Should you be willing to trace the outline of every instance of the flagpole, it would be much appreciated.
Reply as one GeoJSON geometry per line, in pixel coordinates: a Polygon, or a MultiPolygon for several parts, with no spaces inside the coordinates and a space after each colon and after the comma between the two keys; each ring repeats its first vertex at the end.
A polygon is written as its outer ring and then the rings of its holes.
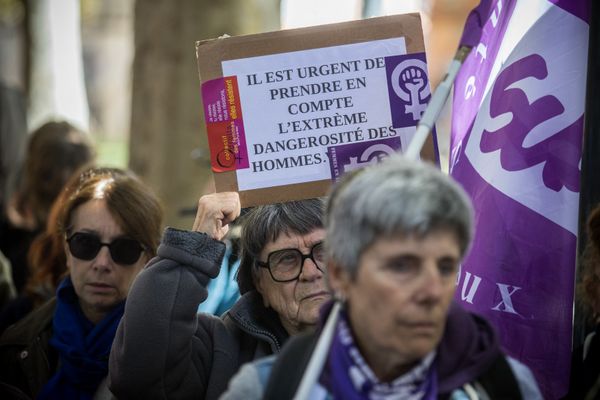
{"type": "Polygon", "coordinates": [[[324,364],[327,358],[329,348],[335,332],[335,328],[341,307],[341,301],[336,299],[323,330],[320,335],[317,343],[297,390],[293,400],[304,400],[309,398],[310,393],[322,370],[324,364]]]}
{"type": "MultiPolygon", "coordinates": [[[[597,174],[600,168],[600,121],[598,117],[600,113],[600,71],[600,3],[592,0],[589,30],[587,80],[586,91],[586,101],[583,144],[582,151],[580,189],[579,214],[578,247],[577,256],[580,261],[587,241],[586,222],[591,211],[600,201],[600,181],[597,174]]],[[[586,332],[586,317],[578,303],[575,308],[573,340],[574,349],[583,342],[586,332]]],[[[580,262],[578,260],[576,282],[580,281],[582,271],[580,262]]]]}
{"type": "Polygon", "coordinates": [[[428,136],[440,114],[450,94],[453,84],[460,69],[473,47],[477,46],[481,39],[484,24],[490,18],[492,10],[492,1],[488,0],[481,0],[478,6],[471,11],[467,17],[462,35],[459,41],[459,47],[445,77],[436,89],[422,117],[417,126],[416,132],[407,149],[403,152],[404,156],[410,159],[417,159],[420,155],[421,150],[428,136]]]}
{"type": "MultiPolygon", "coordinates": [[[[416,132],[403,155],[410,159],[417,159],[428,136],[440,114],[451,91],[453,84],[460,69],[473,47],[479,42],[483,25],[490,15],[491,1],[482,1],[468,16],[459,47],[445,77],[436,89],[422,117],[417,126],[416,132]]],[[[336,301],[324,327],[293,400],[303,400],[307,398],[323,367],[335,330],[335,326],[337,322],[341,305],[336,301]]]]}
{"type": "MultiPolygon", "coordinates": [[[[417,130],[407,149],[408,150],[402,154],[409,159],[417,159],[426,140],[429,133],[437,120],[448,97],[460,68],[470,52],[472,47],[468,46],[460,46],[450,66],[446,75],[433,94],[431,99],[422,117],[417,126],[417,130]]],[[[295,395],[293,400],[303,400],[308,398],[313,387],[319,376],[325,362],[329,347],[333,338],[335,331],[335,326],[337,322],[341,305],[339,301],[335,301],[331,312],[321,333],[295,395]]]]}
{"type": "Polygon", "coordinates": [[[453,59],[443,80],[438,86],[433,94],[429,103],[422,117],[417,126],[415,134],[408,146],[407,150],[403,153],[406,158],[411,159],[417,159],[427,138],[439,116],[450,94],[453,84],[460,69],[464,61],[473,47],[463,45],[459,47],[453,59]]]}

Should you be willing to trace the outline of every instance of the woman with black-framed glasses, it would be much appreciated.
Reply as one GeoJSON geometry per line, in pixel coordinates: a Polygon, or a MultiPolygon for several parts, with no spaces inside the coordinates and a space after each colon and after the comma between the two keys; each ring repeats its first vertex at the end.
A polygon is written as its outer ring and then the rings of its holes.
{"type": "Polygon", "coordinates": [[[56,213],[55,225],[48,228],[47,232],[55,243],[61,243],[64,261],[68,274],[59,285],[56,296],[18,323],[8,328],[0,340],[0,381],[13,386],[31,398],[111,398],[105,379],[108,372],[108,357],[117,327],[123,313],[125,301],[133,281],[149,259],[155,255],[160,236],[162,217],[162,210],[156,195],[130,172],[112,168],[88,168],[70,180],[53,209],[56,213]]]}
{"type": "Polygon", "coordinates": [[[249,211],[241,220],[242,231],[240,239],[241,259],[237,280],[242,296],[220,319],[208,314],[196,314],[197,306],[208,297],[206,287],[208,280],[217,276],[225,245],[220,241],[228,231],[228,224],[240,215],[240,198],[234,191],[203,196],[199,201],[193,232],[169,228],[165,232],[157,256],[133,284],[123,319],[114,342],[110,360],[110,389],[119,398],[186,398],[216,399],[225,391],[229,380],[245,362],[278,352],[290,336],[316,327],[320,308],[330,297],[325,281],[326,270],[323,247],[324,233],[322,218],[324,204],[321,199],[315,199],[260,206],[249,211]]]}

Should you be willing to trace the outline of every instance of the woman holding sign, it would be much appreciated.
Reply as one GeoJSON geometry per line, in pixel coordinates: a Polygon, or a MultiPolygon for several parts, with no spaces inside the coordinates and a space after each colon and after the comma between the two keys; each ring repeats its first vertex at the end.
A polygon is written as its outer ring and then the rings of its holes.
{"type": "Polygon", "coordinates": [[[221,319],[208,314],[197,314],[198,305],[207,298],[206,284],[218,274],[225,247],[221,240],[228,231],[228,224],[240,215],[239,194],[231,192],[202,196],[192,231],[184,231],[170,228],[166,230],[156,259],[149,263],[133,285],[121,324],[117,333],[110,360],[110,388],[118,398],[195,398],[216,399],[226,389],[228,381],[244,362],[278,352],[289,336],[314,327],[317,322],[319,308],[330,296],[324,281],[325,266],[324,261],[322,216],[323,202],[316,199],[256,207],[243,218],[240,243],[242,252],[238,280],[242,296],[221,319]]]}

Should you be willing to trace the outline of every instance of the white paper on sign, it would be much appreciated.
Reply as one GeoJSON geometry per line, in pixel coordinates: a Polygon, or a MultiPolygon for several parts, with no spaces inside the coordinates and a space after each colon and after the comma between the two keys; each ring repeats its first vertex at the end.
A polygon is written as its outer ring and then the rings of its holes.
{"type": "MultiPolygon", "coordinates": [[[[384,57],[407,54],[404,37],[352,44],[232,60],[222,61],[223,76],[237,76],[249,162],[249,168],[236,170],[239,191],[331,179],[331,174],[327,153],[328,146],[371,140],[383,137],[375,134],[379,128],[390,127],[392,123],[384,57]]],[[[403,138],[415,131],[413,127],[397,129],[395,134],[403,138]]]]}

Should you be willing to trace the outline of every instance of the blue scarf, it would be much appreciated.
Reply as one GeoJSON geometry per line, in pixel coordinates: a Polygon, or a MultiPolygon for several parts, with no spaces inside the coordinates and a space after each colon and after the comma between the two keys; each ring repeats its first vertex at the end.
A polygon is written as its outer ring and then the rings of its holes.
{"type": "Polygon", "coordinates": [[[334,399],[363,400],[387,400],[398,399],[425,400],[436,399],[437,393],[437,378],[434,364],[435,352],[430,353],[416,366],[410,371],[391,382],[380,382],[367,364],[356,346],[348,325],[346,313],[342,311],[338,322],[328,358],[327,365],[319,381],[332,395],[334,399]]]}
{"type": "Polygon", "coordinates": [[[40,391],[37,399],[92,399],[100,383],[106,376],[108,372],[108,358],[117,327],[124,311],[124,302],[120,303],[101,321],[96,326],[86,318],[80,308],[70,277],[67,277],[60,285],[57,291],[57,305],[53,320],[53,334],[49,344],[58,351],[60,360],[59,369],[40,391]]]}

